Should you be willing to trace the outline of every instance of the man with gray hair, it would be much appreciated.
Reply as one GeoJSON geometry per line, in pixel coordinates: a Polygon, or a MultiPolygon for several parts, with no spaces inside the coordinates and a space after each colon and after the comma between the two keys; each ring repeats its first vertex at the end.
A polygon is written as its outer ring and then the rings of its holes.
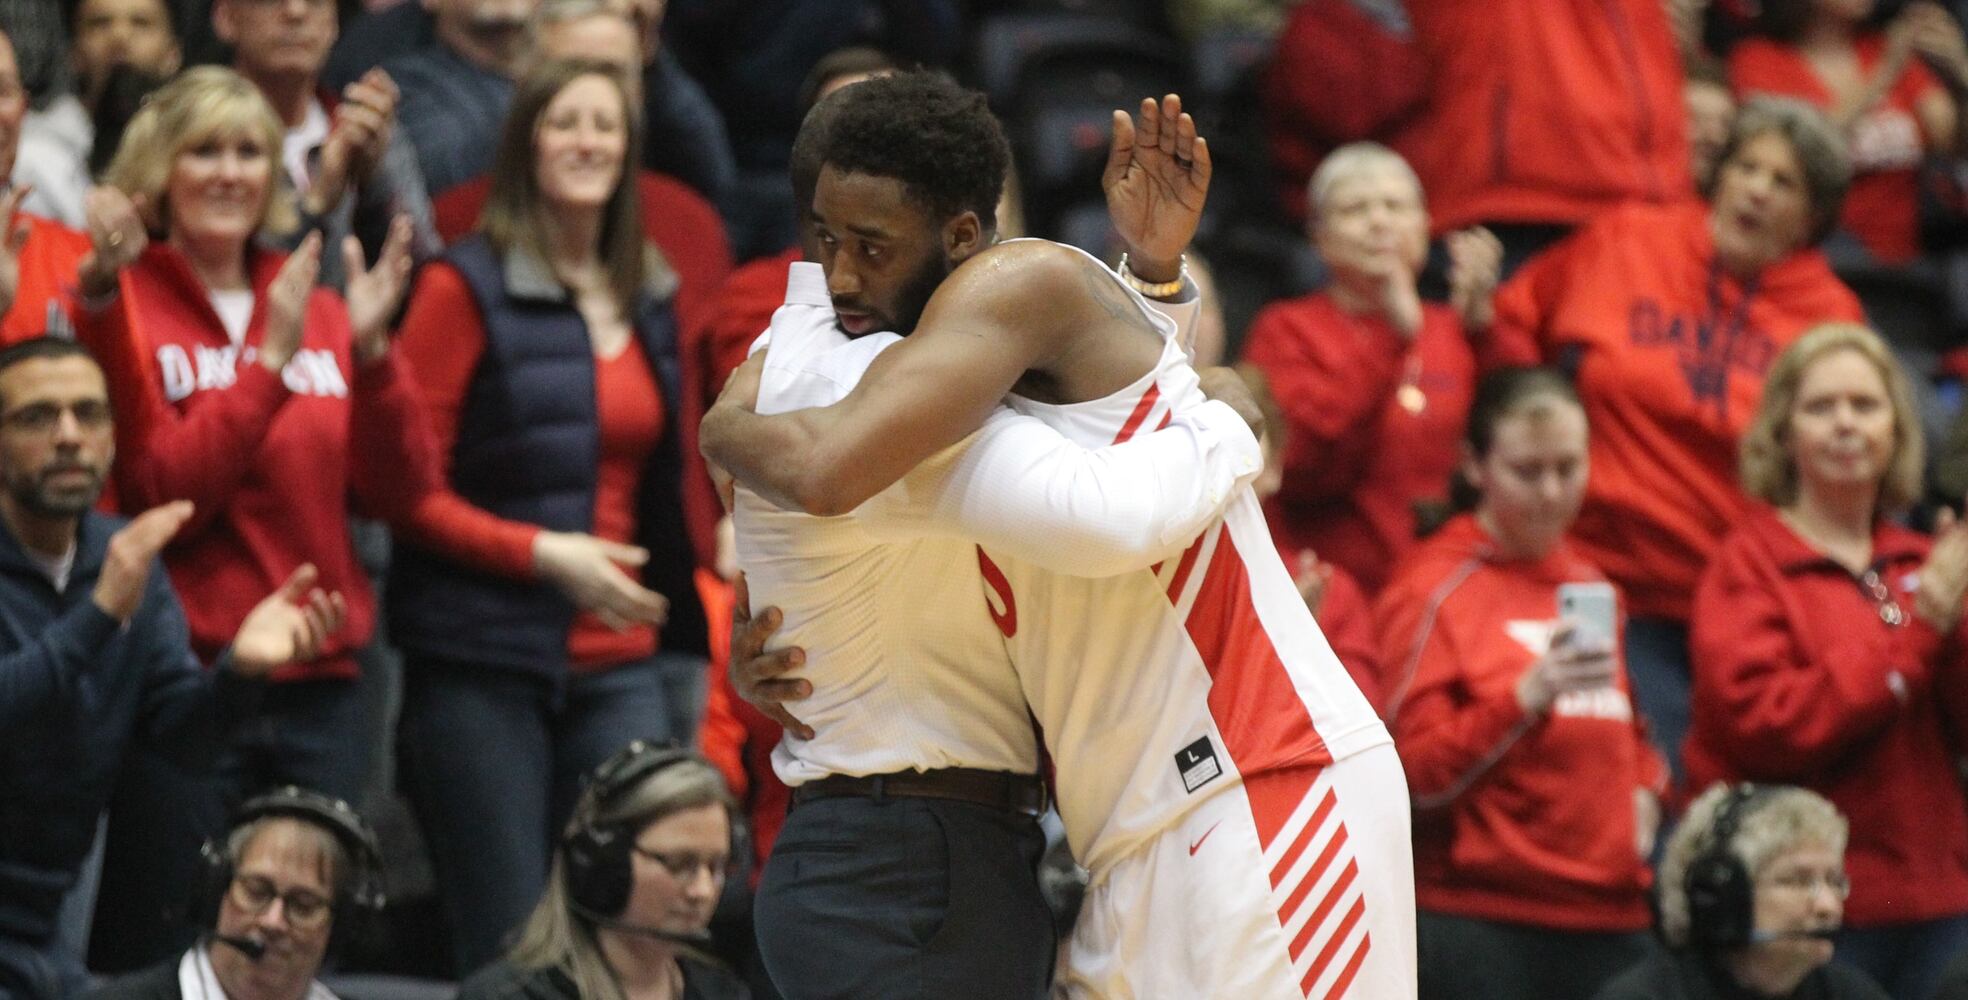
{"type": "Polygon", "coordinates": [[[321,87],[321,70],[338,33],[335,0],[212,0],[211,17],[215,36],[233,49],[233,68],[257,87],[279,115],[286,130],[281,159],[303,214],[303,225],[290,237],[293,247],[313,228],[324,232],[321,283],[338,288],[346,282],[341,251],[344,236],[355,234],[370,260],[380,253],[394,217],[406,216],[413,226],[412,256],[421,261],[442,252],[413,147],[395,128],[399,90],[384,70],[373,69],[335,94],[321,87]]]}

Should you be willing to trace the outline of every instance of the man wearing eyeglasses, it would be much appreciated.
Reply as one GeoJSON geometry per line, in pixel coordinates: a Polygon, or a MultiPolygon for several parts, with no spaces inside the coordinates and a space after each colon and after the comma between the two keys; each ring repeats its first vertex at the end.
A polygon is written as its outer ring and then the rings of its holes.
{"type": "Polygon", "coordinates": [[[0,350],[0,1000],[73,997],[85,980],[82,962],[56,936],[57,912],[88,853],[119,764],[132,744],[143,743],[187,769],[208,766],[231,722],[249,714],[258,697],[257,680],[285,663],[310,658],[341,622],[343,598],[317,590],[312,566],[304,566],[250,612],[215,670],[207,674],[190,651],[184,615],[157,561],[157,553],[192,513],[188,501],[159,506],[126,523],[93,510],[114,455],[113,425],[103,372],[74,341],[42,336],[0,350]]]}

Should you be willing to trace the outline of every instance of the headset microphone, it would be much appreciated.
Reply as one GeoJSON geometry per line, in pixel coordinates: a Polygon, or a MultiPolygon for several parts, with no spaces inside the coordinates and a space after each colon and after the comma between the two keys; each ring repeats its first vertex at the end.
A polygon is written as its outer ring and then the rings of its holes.
{"type": "Polygon", "coordinates": [[[1750,933],[1750,943],[1765,943],[1792,940],[1834,940],[1838,933],[1837,929],[1826,929],[1789,931],[1769,931],[1755,930],[1750,933]]]}
{"type": "Polygon", "coordinates": [[[580,915],[594,922],[597,926],[699,948],[708,946],[714,941],[708,930],[692,930],[674,931],[641,924],[627,922],[616,918],[607,916],[570,901],[570,908],[580,915]]]}
{"type": "Polygon", "coordinates": [[[213,942],[226,945],[242,953],[248,960],[256,963],[262,959],[268,948],[266,943],[253,938],[213,933],[209,936],[213,942]]]}

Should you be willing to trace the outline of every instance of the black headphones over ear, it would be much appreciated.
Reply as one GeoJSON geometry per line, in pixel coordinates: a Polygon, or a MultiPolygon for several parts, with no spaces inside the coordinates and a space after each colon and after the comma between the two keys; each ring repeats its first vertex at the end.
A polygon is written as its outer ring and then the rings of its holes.
{"type": "Polygon", "coordinates": [[[354,809],[341,799],[289,785],[249,799],[235,813],[224,837],[207,840],[201,848],[202,888],[195,914],[201,928],[208,931],[215,929],[220,908],[235,876],[234,864],[227,847],[232,833],[245,825],[270,817],[286,817],[310,823],[332,834],[341,845],[353,870],[344,879],[339,872],[333,907],[333,925],[326,953],[333,957],[351,939],[364,939],[381,918],[386,902],[382,876],[382,856],[374,833],[354,809]]]}
{"type": "Polygon", "coordinates": [[[569,898],[574,907],[593,918],[612,921],[625,911],[633,885],[632,850],[639,827],[628,824],[598,822],[598,817],[612,803],[656,773],[676,764],[703,759],[689,750],[635,740],[597,767],[576,809],[579,820],[561,840],[569,898]]]}
{"type": "Polygon", "coordinates": [[[1730,788],[1713,821],[1705,848],[1690,861],[1683,880],[1689,911],[1689,941],[1693,947],[1712,950],[1740,947],[1750,943],[1754,922],[1754,888],[1752,874],[1733,845],[1742,822],[1764,790],[1747,781],[1730,788]]]}

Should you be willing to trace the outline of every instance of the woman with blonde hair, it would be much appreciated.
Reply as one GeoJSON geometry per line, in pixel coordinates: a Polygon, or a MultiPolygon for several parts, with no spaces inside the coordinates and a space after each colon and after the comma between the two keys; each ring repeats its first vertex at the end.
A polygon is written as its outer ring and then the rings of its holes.
{"type": "Polygon", "coordinates": [[[425,268],[401,326],[399,343],[418,382],[444,467],[445,489],[425,502],[399,540],[389,588],[392,636],[405,654],[404,776],[424,828],[452,926],[457,969],[468,972],[497,956],[503,935],[523,920],[547,879],[552,835],[574,805],[581,776],[631,738],[685,742],[693,735],[708,642],[683,520],[674,269],[643,239],[633,172],[642,126],[617,68],[597,61],[545,61],[520,81],[495,158],[491,191],[477,233],[425,268]]]}
{"type": "Polygon", "coordinates": [[[626,1000],[742,1000],[750,994],[740,979],[701,950],[709,941],[707,928],[731,863],[738,806],[711,763],[691,752],[635,741],[595,770],[558,844],[545,889],[509,953],[462,984],[458,1000],[626,1000]]]}
{"type": "Polygon", "coordinates": [[[1721,547],[1698,586],[1691,628],[1695,715],[1683,753],[1689,781],[1697,787],[1717,781],[1784,782],[1810,788],[1862,822],[1854,828],[1849,853],[1854,886],[1838,948],[1844,960],[1870,973],[1899,998],[1926,998],[1946,960],[1968,944],[1968,805],[1954,768],[1968,715],[1968,650],[1960,629],[1968,577],[1968,527],[1945,515],[1934,540],[1890,520],[1918,495],[1923,447],[1907,381],[1876,334],[1856,324],[1832,323],[1814,327],[1776,359],[1742,446],[1742,486],[1764,504],[1752,509],[1721,547]]]}
{"type": "MultiPolygon", "coordinates": [[[[186,897],[200,841],[222,826],[230,804],[266,786],[292,784],[359,801],[368,778],[371,722],[356,655],[372,636],[376,602],[349,535],[350,509],[386,517],[405,513],[429,477],[432,456],[387,327],[408,281],[408,225],[399,221],[374,267],[364,266],[357,246],[336,247],[350,267],[346,297],[314,285],[323,248],[312,235],[291,256],[263,248],[262,239],[296,225],[292,197],[280,181],[281,122],[255,86],[227,68],[199,66],[155,92],[128,125],[104,181],[88,198],[88,231],[94,250],[82,273],[78,334],[104,366],[117,416],[116,497],[128,512],[188,499],[195,510],[162,554],[185,609],[193,649],[209,664],[220,654],[257,599],[309,565],[323,587],[346,595],[348,618],[315,659],[277,672],[254,720],[238,729],[216,777],[187,775],[139,753],[119,785],[103,894],[133,915],[133,925],[105,932],[115,938],[158,933],[154,914],[186,897]]],[[[179,942],[160,939],[155,950],[168,954],[179,942]]]]}

